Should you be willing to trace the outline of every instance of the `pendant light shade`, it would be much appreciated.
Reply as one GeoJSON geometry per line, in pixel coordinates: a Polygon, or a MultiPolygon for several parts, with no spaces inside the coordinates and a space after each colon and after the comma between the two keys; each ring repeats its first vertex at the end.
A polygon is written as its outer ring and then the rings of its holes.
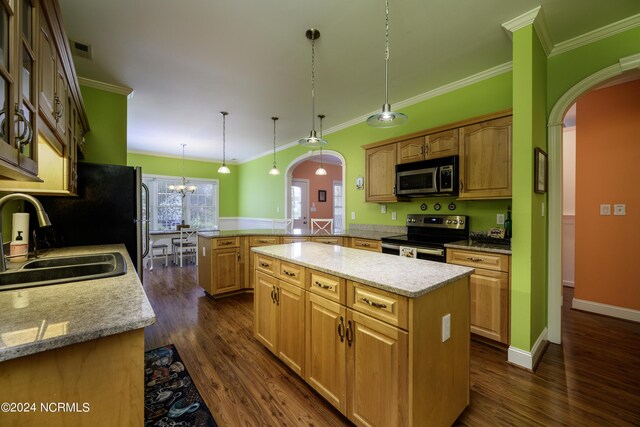
{"type": "Polygon", "coordinates": [[[406,122],[408,118],[405,114],[392,111],[388,99],[388,74],[389,52],[389,5],[388,0],[385,0],[385,83],[385,97],[381,112],[370,116],[366,121],[369,126],[380,128],[386,128],[398,126],[406,122]]]}
{"type": "MultiPolygon", "coordinates": [[[[323,165],[322,146],[320,146],[320,164],[319,168],[315,171],[315,175],[322,176],[327,175],[327,172],[323,165]]],[[[322,139],[322,122],[325,115],[321,114],[317,116],[320,120],[320,135],[322,139]]]]}
{"type": "Polygon", "coordinates": [[[278,119],[278,117],[272,117],[273,123],[273,165],[270,171],[269,172],[270,175],[279,175],[280,173],[279,169],[277,168],[276,161],[276,122],[278,119]]]}
{"type": "Polygon", "coordinates": [[[187,186],[188,182],[185,177],[184,168],[184,156],[185,148],[186,144],[181,144],[182,148],[182,171],[181,184],[177,185],[172,184],[168,186],[169,191],[179,193],[184,198],[187,193],[194,193],[197,188],[195,185],[188,185],[187,186]]]}
{"type": "Polygon", "coordinates": [[[315,128],[315,42],[320,36],[320,32],[316,29],[308,29],[305,34],[308,39],[311,40],[311,87],[312,109],[312,125],[309,137],[298,140],[299,145],[317,147],[328,143],[321,137],[323,136],[318,137],[315,128]]]}
{"type": "Polygon", "coordinates": [[[220,112],[223,118],[223,160],[222,164],[218,170],[218,173],[223,174],[230,174],[230,170],[226,165],[226,151],[225,153],[226,147],[226,117],[228,114],[228,112],[220,112]]]}

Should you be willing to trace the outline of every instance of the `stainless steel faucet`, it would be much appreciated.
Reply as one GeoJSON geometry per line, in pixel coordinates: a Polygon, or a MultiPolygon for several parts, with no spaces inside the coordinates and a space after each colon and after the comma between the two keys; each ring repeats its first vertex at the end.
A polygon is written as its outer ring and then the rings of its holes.
{"type": "Polygon", "coordinates": [[[6,272],[6,259],[5,261],[2,233],[2,209],[6,203],[15,200],[22,200],[30,202],[34,206],[40,227],[51,226],[50,220],[41,203],[34,197],[30,195],[22,193],[12,193],[0,198],[0,272],[6,272]]]}

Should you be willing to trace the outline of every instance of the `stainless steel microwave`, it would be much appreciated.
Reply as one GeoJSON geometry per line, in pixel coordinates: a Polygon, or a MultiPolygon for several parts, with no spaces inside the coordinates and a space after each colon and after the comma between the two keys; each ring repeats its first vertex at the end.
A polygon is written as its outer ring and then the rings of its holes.
{"type": "Polygon", "coordinates": [[[457,195],[459,190],[458,167],[458,155],[435,159],[403,164],[396,166],[396,195],[409,197],[446,196],[457,195]]]}

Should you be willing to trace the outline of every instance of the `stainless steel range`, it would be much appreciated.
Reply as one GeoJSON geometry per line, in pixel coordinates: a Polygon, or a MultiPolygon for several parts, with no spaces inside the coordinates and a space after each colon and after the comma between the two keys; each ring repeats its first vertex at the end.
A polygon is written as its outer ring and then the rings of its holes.
{"type": "Polygon", "coordinates": [[[469,236],[469,220],[468,216],[452,215],[440,215],[408,214],[406,221],[408,234],[382,238],[382,252],[386,253],[441,262],[446,261],[444,244],[460,240],[467,240],[469,236]]]}

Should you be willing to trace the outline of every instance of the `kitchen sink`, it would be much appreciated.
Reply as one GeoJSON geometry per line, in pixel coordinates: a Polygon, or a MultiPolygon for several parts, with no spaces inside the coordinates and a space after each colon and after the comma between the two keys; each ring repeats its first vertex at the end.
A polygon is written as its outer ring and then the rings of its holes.
{"type": "Polygon", "coordinates": [[[71,282],[118,276],[126,273],[126,264],[121,253],[106,253],[59,257],[38,259],[27,262],[19,269],[0,273],[0,291],[9,290],[71,282]]]}

